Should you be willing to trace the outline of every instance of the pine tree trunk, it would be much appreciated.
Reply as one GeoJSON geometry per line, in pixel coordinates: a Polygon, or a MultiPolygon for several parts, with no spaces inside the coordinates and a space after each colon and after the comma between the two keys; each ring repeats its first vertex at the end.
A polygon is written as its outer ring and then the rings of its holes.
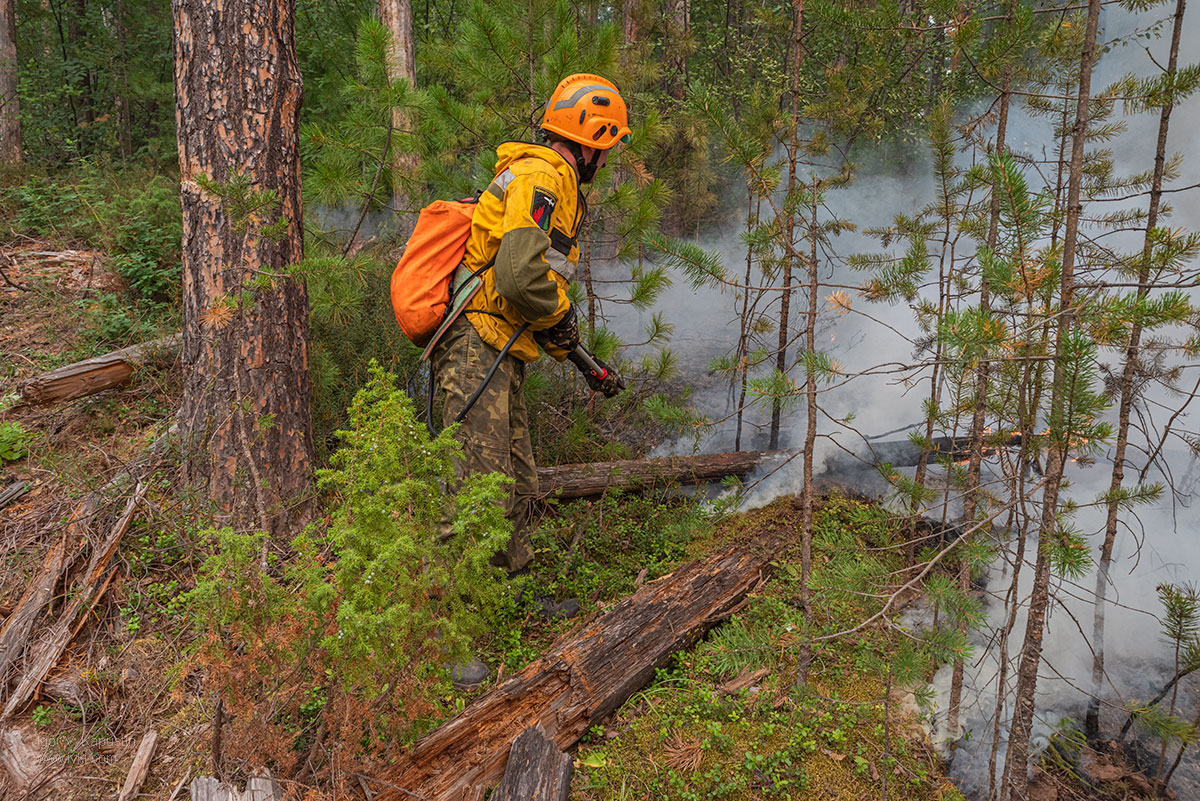
{"type": "MultiPolygon", "coordinates": [[[[411,0],[379,0],[378,7],[381,22],[390,35],[390,46],[388,56],[389,83],[395,87],[404,79],[412,89],[416,87],[415,48],[411,0]]],[[[400,148],[393,139],[392,171],[393,211],[400,215],[409,210],[410,198],[404,188],[405,182],[412,179],[419,167],[417,156],[400,148]]],[[[391,126],[398,133],[410,132],[415,122],[409,109],[397,106],[392,109],[391,126]]]]}
{"type": "MultiPolygon", "coordinates": [[[[986,356],[978,362],[975,373],[975,393],[970,436],[970,452],[964,493],[962,521],[966,525],[972,523],[976,515],[981,478],[989,377],[989,362],[986,356]]],[[[958,729],[963,682],[964,661],[956,658],[953,668],[948,713],[947,730],[953,738],[958,729]]],[[[1012,69],[1005,68],[1000,99],[994,152],[999,155],[1005,153],[1012,69]]],[[[986,241],[989,248],[994,248],[997,242],[1000,207],[999,187],[995,181],[991,189],[989,215],[989,227],[986,241]]],[[[980,310],[986,316],[990,311],[990,294],[987,282],[980,275],[980,310]]],[[[967,565],[960,567],[959,585],[960,591],[970,588],[967,565]]],[[[966,635],[966,620],[959,625],[960,634],[966,635]]],[[[956,738],[951,744],[952,751],[956,743],[956,738]]]]}
{"type": "MultiPolygon", "coordinates": [[[[793,0],[794,19],[793,24],[793,60],[790,95],[792,111],[790,136],[788,146],[788,197],[792,196],[797,186],[797,157],[799,146],[800,99],[799,81],[804,59],[803,28],[804,0],[793,0]]],[[[788,370],[787,350],[790,332],[789,316],[792,291],[791,285],[796,254],[794,238],[796,210],[789,206],[785,211],[784,231],[785,253],[778,340],[776,358],[776,370],[785,377],[788,370]]],[[[777,449],[780,435],[782,403],[780,398],[773,399],[769,444],[769,449],[777,449]]]]}
{"type": "MultiPolygon", "coordinates": [[[[744,418],[745,400],[747,394],[750,344],[750,286],[752,277],[753,253],[751,248],[747,246],[745,282],[742,308],[739,321],[740,327],[735,366],[739,382],[739,389],[736,410],[736,422],[734,451],[740,451],[744,418]]],[[[758,198],[758,209],[748,181],[747,186],[749,202],[746,229],[748,231],[758,224],[762,200],[758,198]]]]}
{"type": "Polygon", "coordinates": [[[113,65],[114,78],[118,91],[114,98],[117,114],[118,138],[122,159],[128,159],[132,154],[132,139],[129,100],[127,34],[124,2],[117,0],[113,14],[113,25],[118,43],[118,48],[113,65]]]}
{"type": "MultiPolygon", "coordinates": [[[[812,527],[814,506],[813,470],[817,420],[817,392],[814,366],[810,364],[806,374],[805,390],[806,404],[806,423],[803,459],[803,474],[801,534],[801,606],[806,630],[798,661],[797,686],[802,687],[806,684],[811,663],[811,640],[814,622],[810,587],[812,552],[812,527]]],[[[818,203],[818,180],[814,175],[811,189],[810,220],[810,251],[808,267],[808,313],[805,325],[805,346],[809,354],[816,353],[815,336],[818,307],[818,203]]]]}
{"type": "MultiPolygon", "coordinates": [[[[1142,327],[1136,320],[1131,328],[1119,390],[1120,397],[1117,433],[1110,487],[1110,498],[1107,508],[1105,535],[1097,568],[1092,645],[1094,655],[1091,694],[1085,718],[1085,733],[1091,742],[1099,739],[1099,700],[1104,673],[1104,634],[1106,594],[1118,522],[1117,494],[1123,484],[1131,414],[1135,392],[1134,383],[1140,361],[1139,351],[1142,327]]],[[[1138,298],[1145,298],[1150,289],[1150,270],[1153,245],[1152,232],[1157,225],[1165,168],[1165,151],[1173,103],[1169,102],[1161,109],[1143,252],[1138,271],[1138,298]]],[[[1177,0],[1167,71],[1168,76],[1176,74],[1186,0],[1177,0]]]]}
{"type": "Polygon", "coordinates": [[[0,0],[0,164],[17,164],[23,160],[19,111],[15,0],[0,0]]]}
{"type": "Polygon", "coordinates": [[[199,0],[174,0],[176,102],[183,217],[183,359],[185,383],[181,423],[190,440],[184,477],[206,486],[222,524],[283,534],[308,513],[313,453],[307,344],[307,295],[304,283],[287,275],[288,266],[303,258],[298,125],[302,86],[295,52],[294,2],[231,0],[219,5],[199,0]],[[273,193],[276,199],[247,214],[248,192],[273,193]]]}
{"type": "MultiPolygon", "coordinates": [[[[1015,707],[1006,762],[1006,774],[1010,798],[1025,799],[1028,787],[1027,763],[1030,732],[1034,712],[1036,687],[1049,599],[1051,542],[1058,534],[1058,500],[1069,444],[1069,424],[1063,430],[1050,432],[1047,454],[1038,548],[1025,633],[1018,670],[1015,707]]],[[[1064,357],[1074,321],[1074,275],[1079,224],[1082,208],[1081,192],[1086,131],[1090,105],[1090,85],[1095,58],[1101,0],[1089,0],[1087,20],[1082,51],[1075,122],[1072,131],[1071,158],[1068,180],[1066,220],[1063,235],[1060,305],[1055,337],[1055,355],[1050,404],[1050,419],[1067,420],[1066,411],[1071,401],[1067,390],[1069,365],[1064,357]]]]}
{"type": "Polygon", "coordinates": [[[677,100],[683,100],[687,89],[687,61],[682,45],[688,34],[690,10],[690,0],[668,0],[665,10],[668,33],[668,58],[667,69],[668,83],[667,92],[677,100]]]}

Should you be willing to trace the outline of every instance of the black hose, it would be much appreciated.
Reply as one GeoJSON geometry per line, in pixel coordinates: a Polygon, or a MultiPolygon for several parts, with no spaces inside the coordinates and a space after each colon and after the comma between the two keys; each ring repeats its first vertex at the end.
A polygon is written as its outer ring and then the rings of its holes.
{"type": "MultiPolygon", "coordinates": [[[[531,323],[526,322],[516,329],[509,339],[501,349],[491,365],[481,383],[467,401],[464,407],[456,416],[452,423],[460,423],[477,401],[491,381],[501,362],[518,339],[526,330],[531,323]]],[[[433,411],[435,387],[435,378],[431,359],[430,382],[426,408],[427,416],[427,427],[432,437],[438,436],[438,432],[433,428],[433,411]]]]}

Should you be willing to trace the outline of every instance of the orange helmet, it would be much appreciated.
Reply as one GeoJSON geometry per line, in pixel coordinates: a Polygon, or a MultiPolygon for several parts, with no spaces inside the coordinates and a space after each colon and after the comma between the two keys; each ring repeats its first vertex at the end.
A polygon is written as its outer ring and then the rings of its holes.
{"type": "Polygon", "coordinates": [[[609,81],[595,74],[578,73],[567,77],[558,84],[547,103],[541,129],[585,146],[606,150],[614,146],[618,140],[627,141],[630,135],[626,105],[617,88],[609,81]]]}

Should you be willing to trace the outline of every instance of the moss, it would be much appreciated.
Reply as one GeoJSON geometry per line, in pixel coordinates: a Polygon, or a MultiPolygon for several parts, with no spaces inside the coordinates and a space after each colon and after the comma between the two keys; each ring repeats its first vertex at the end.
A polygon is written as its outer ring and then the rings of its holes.
{"type": "MultiPolygon", "coordinates": [[[[606,731],[580,746],[572,796],[577,801],[648,798],[684,801],[771,799],[853,800],[878,796],[885,780],[890,799],[960,799],[910,715],[891,703],[885,728],[883,702],[892,670],[879,656],[890,652],[885,628],[873,627],[814,645],[808,686],[801,693],[794,686],[802,618],[798,606],[799,514],[792,499],[781,499],[766,507],[731,519],[721,526],[708,543],[758,535],[768,527],[791,527],[797,532],[781,555],[776,576],[728,623],[689,653],[677,655],[672,667],[659,671],[654,684],[628,701],[606,731]]],[[[893,571],[901,564],[897,553],[866,550],[893,542],[895,531],[890,517],[877,506],[833,496],[823,503],[814,521],[814,606],[821,610],[823,630],[836,630],[877,610],[879,600],[849,591],[847,582],[866,580],[893,571]]]]}

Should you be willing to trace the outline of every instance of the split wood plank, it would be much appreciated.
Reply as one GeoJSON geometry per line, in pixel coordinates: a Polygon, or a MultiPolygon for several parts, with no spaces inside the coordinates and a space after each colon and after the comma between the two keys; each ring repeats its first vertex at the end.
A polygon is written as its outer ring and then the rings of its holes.
{"type": "Polygon", "coordinates": [[[181,348],[182,334],[174,335],[142,343],[62,367],[33,377],[22,382],[20,390],[22,404],[47,404],[70,400],[120,386],[129,381],[137,369],[147,364],[165,362],[175,358],[181,348]]]}
{"type": "Polygon", "coordinates": [[[753,513],[751,519],[755,535],[733,542],[710,556],[686,564],[672,573],[649,583],[602,615],[585,623],[508,681],[475,700],[462,713],[413,744],[385,774],[387,782],[379,797],[387,801],[410,801],[414,796],[431,801],[458,801],[479,789],[496,785],[502,778],[511,743],[529,726],[538,722],[560,750],[569,749],[593,725],[612,712],[652,678],[656,669],[666,665],[674,652],[690,647],[711,627],[735,611],[750,592],[762,582],[797,527],[791,501],[781,500],[753,513]]]}
{"type": "Polygon", "coordinates": [[[535,724],[520,734],[512,745],[502,782],[491,795],[492,801],[568,801],[573,760],[548,738],[541,724],[535,724]]]}
{"type": "Polygon", "coordinates": [[[14,501],[30,489],[29,483],[23,480],[19,480],[8,485],[4,490],[0,491],[0,510],[14,501]]]}
{"type": "Polygon", "coordinates": [[[89,612],[108,586],[112,572],[107,568],[133,517],[134,511],[145,495],[149,484],[139,481],[121,516],[104,541],[94,547],[84,579],[75,589],[70,603],[51,629],[50,635],[36,646],[23,675],[0,713],[0,720],[8,717],[28,702],[46,677],[58,662],[75,633],[74,623],[89,612]]]}
{"type": "Polygon", "coordinates": [[[151,728],[144,735],[139,745],[124,784],[118,796],[118,801],[131,801],[136,797],[147,777],[153,758],[158,736],[157,730],[151,728]]]}
{"type": "Polygon", "coordinates": [[[765,459],[792,456],[793,451],[761,451],[730,452],[690,456],[676,456],[635,460],[626,460],[546,467],[538,469],[540,494],[567,499],[600,495],[609,490],[640,490],[673,485],[689,485],[709,483],[730,476],[744,477],[751,472],[765,459]]]}

